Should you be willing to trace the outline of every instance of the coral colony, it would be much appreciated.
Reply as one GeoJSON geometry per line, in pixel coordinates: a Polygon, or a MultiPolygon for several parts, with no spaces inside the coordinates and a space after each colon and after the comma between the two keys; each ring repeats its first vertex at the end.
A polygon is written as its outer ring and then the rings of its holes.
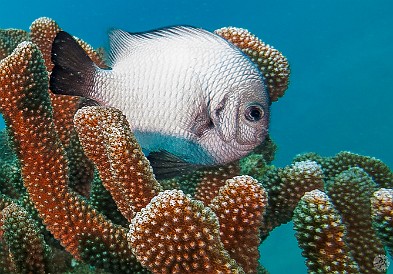
{"type": "MultiPolygon", "coordinates": [[[[48,78],[53,66],[51,62],[51,44],[60,28],[52,19],[40,18],[31,25],[30,32],[12,29],[0,30],[0,110],[6,122],[6,129],[0,133],[0,272],[8,273],[268,273],[259,263],[258,247],[275,227],[292,220],[294,224],[295,234],[310,273],[384,273],[388,267],[385,249],[391,254],[393,242],[393,173],[381,160],[343,151],[332,157],[322,157],[313,153],[295,156],[293,163],[281,169],[270,165],[276,148],[270,138],[249,156],[230,165],[200,170],[177,178],[157,181],[149,164],[135,139],[123,114],[116,109],[91,105],[82,98],[52,95],[48,88],[48,78]]],[[[246,30],[235,28],[223,28],[215,32],[244,51],[256,64],[265,76],[272,102],[283,96],[288,84],[289,70],[287,61],[280,52],[265,44],[246,30]]],[[[83,41],[77,39],[88,55],[100,67],[106,67],[101,50],[96,51],[83,41]]]]}

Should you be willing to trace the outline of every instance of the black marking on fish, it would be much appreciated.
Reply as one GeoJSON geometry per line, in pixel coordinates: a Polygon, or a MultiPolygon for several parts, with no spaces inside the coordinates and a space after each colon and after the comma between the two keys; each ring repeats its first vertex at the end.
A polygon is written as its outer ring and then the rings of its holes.
{"type": "Polygon", "coordinates": [[[84,50],[72,36],[66,32],[60,31],[56,36],[52,45],[51,59],[54,64],[50,79],[50,89],[53,93],[58,94],[87,97],[90,90],[92,90],[94,81],[93,80],[95,72],[97,67],[84,50]]]}
{"type": "Polygon", "coordinates": [[[157,180],[167,179],[187,174],[200,168],[204,166],[198,165],[187,162],[165,150],[162,150],[157,152],[151,152],[147,157],[153,169],[153,172],[157,180]]]}

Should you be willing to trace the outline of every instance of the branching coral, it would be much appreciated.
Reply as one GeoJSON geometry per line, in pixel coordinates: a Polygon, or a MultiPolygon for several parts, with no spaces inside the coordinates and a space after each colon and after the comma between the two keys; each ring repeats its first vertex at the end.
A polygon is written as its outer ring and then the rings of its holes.
{"type": "Polygon", "coordinates": [[[211,201],[218,193],[221,187],[225,185],[226,180],[231,178],[239,174],[239,167],[238,163],[234,163],[226,166],[215,168],[211,168],[199,171],[194,173],[189,176],[186,176],[181,179],[179,183],[181,185],[186,185],[186,186],[195,184],[195,188],[194,193],[195,198],[202,201],[207,206],[211,201]]]}
{"type": "Polygon", "coordinates": [[[264,224],[261,229],[262,238],[266,238],[270,231],[276,227],[291,220],[293,211],[301,197],[308,191],[323,188],[323,173],[320,165],[313,161],[300,161],[284,168],[278,168],[268,171],[262,179],[261,182],[267,191],[269,199],[268,206],[266,210],[266,217],[264,220],[264,224]]]}
{"type": "MultiPolygon", "coordinates": [[[[46,227],[74,257],[111,271],[132,272],[145,272],[135,259],[125,236],[125,229],[110,222],[105,216],[98,212],[84,199],[70,189],[68,153],[64,150],[72,144],[68,138],[58,137],[53,112],[52,101],[48,92],[47,69],[39,48],[31,42],[23,42],[8,56],[1,61],[0,66],[1,91],[0,107],[5,119],[13,146],[20,163],[20,171],[30,199],[46,227]]],[[[116,202],[120,211],[131,223],[138,221],[137,212],[145,208],[152,198],[160,196],[161,186],[155,181],[152,170],[131,133],[124,117],[116,110],[97,107],[80,109],[75,118],[75,123],[81,143],[87,156],[94,162],[99,172],[101,180],[116,202]]],[[[203,271],[209,271],[213,264],[218,273],[221,269],[228,273],[244,271],[230,256],[221,243],[220,228],[217,217],[212,213],[211,217],[214,221],[216,234],[215,241],[222,248],[215,248],[208,243],[204,246],[199,246],[198,254],[216,254],[223,258],[217,261],[209,256],[203,258],[212,260],[212,265],[203,263],[199,268],[203,271]]],[[[251,209],[250,213],[256,220],[250,219],[250,215],[239,216],[239,223],[244,218],[255,224],[250,233],[254,233],[254,237],[258,237],[258,229],[263,213],[263,195],[255,193],[253,187],[249,185],[250,190],[239,191],[239,197],[247,201],[247,195],[251,195],[259,206],[251,209]]],[[[258,255],[248,259],[253,261],[253,272],[256,272],[258,255]]],[[[158,263],[158,258],[153,257],[151,263],[140,260],[147,266],[158,263]]],[[[208,223],[198,227],[204,231],[210,227],[208,223]]],[[[193,226],[192,222],[184,224],[186,229],[193,226]]],[[[188,259],[184,258],[179,264],[184,266],[188,259]]],[[[253,249],[255,252],[258,241],[253,241],[253,249]]],[[[197,200],[190,200],[190,204],[198,204],[197,200]]],[[[184,239],[184,244],[189,244],[188,239],[184,239]]],[[[211,234],[207,233],[207,239],[211,239],[211,234]]],[[[197,208],[192,214],[199,214],[197,208]]],[[[245,247],[252,243],[245,241],[245,247]]]]}
{"type": "MultiPolygon", "coordinates": [[[[321,253],[316,252],[326,245],[326,241],[320,241],[321,231],[334,229],[339,224],[340,229],[343,233],[340,238],[335,237],[335,245],[346,246],[340,253],[351,259],[352,263],[345,259],[345,268],[339,267],[343,270],[365,273],[378,273],[382,271],[374,265],[376,258],[386,255],[383,245],[391,246],[392,238],[386,237],[386,232],[392,229],[391,225],[383,221],[386,212],[382,202],[389,204],[388,199],[383,198],[388,191],[383,189],[373,194],[380,186],[389,184],[388,180],[392,175],[390,169],[378,159],[359,155],[348,152],[342,152],[333,157],[322,157],[316,154],[309,154],[298,156],[296,160],[312,159],[320,163],[326,178],[323,189],[326,193],[315,195],[307,194],[299,204],[295,212],[294,220],[295,228],[298,232],[299,245],[303,248],[304,253],[308,260],[309,270],[313,272],[328,271],[324,268],[329,265],[329,269],[334,269],[332,265],[332,258],[337,255],[337,250],[332,250],[321,253]],[[320,199],[314,197],[323,197],[325,205],[322,209],[320,199]],[[358,270],[352,267],[355,263],[358,270]],[[337,221],[332,223],[333,218],[337,221]]],[[[341,261],[335,264],[340,265],[341,261]]]]}
{"type": "Polygon", "coordinates": [[[23,30],[13,29],[8,29],[6,30],[0,30],[0,60],[6,57],[11,54],[13,50],[18,44],[22,42],[30,39],[29,37],[29,33],[23,30]]]}
{"type": "Polygon", "coordinates": [[[365,156],[353,153],[346,151],[344,151],[339,153],[332,157],[322,157],[315,153],[310,153],[298,155],[295,157],[293,161],[300,161],[305,159],[315,161],[321,165],[325,175],[326,179],[332,179],[338,174],[352,167],[360,167],[371,177],[378,187],[391,188],[393,187],[393,174],[389,167],[384,163],[380,160],[373,157],[365,156]]]}
{"type": "Polygon", "coordinates": [[[0,94],[0,107],[9,130],[12,132],[12,138],[19,159],[21,163],[21,173],[30,198],[46,226],[56,238],[60,240],[67,250],[77,258],[91,260],[91,264],[98,264],[102,267],[113,269],[123,269],[123,271],[136,271],[141,268],[126,244],[126,230],[111,223],[68,188],[68,167],[65,153],[56,132],[52,119],[52,111],[48,91],[47,73],[40,52],[36,46],[29,42],[22,42],[11,55],[2,60],[0,65],[1,79],[0,94]],[[98,247],[103,244],[105,249],[101,255],[102,261],[95,261],[93,256],[89,256],[90,249],[98,247]],[[107,250],[114,250],[108,255],[107,250]]]}
{"type": "Polygon", "coordinates": [[[45,61],[45,65],[48,71],[52,71],[53,67],[51,60],[51,51],[52,43],[56,35],[61,29],[56,22],[49,18],[43,17],[36,20],[31,24],[30,29],[31,34],[30,34],[32,42],[38,46],[45,61]]]}
{"type": "MultiPolygon", "coordinates": [[[[0,109],[7,124],[7,131],[0,134],[1,157],[0,162],[0,203],[1,227],[0,272],[61,272],[66,270],[55,269],[56,260],[66,261],[69,266],[69,257],[59,258],[69,253],[78,261],[115,273],[267,273],[258,263],[260,234],[264,239],[273,228],[294,218],[300,245],[304,250],[310,272],[355,271],[373,272],[372,259],[376,254],[383,254],[382,246],[372,229],[373,224],[384,245],[392,246],[391,225],[392,200],[390,190],[383,189],[374,193],[371,211],[368,198],[380,187],[391,187],[393,175],[390,169],[379,160],[346,152],[327,158],[312,154],[298,156],[293,164],[283,168],[270,166],[275,145],[269,141],[248,157],[230,165],[203,170],[165,182],[157,182],[150,166],[133,135],[125,118],[117,109],[86,106],[90,103],[79,98],[53,95],[48,89],[48,75],[51,70],[50,49],[52,41],[60,27],[51,19],[41,18],[33,22],[29,32],[9,30],[0,32],[0,109]],[[359,246],[370,245],[369,252],[362,252],[359,246]],[[357,212],[355,218],[348,212],[349,207],[357,212]],[[53,237],[64,247],[63,251],[53,237]]],[[[256,63],[266,77],[273,102],[282,96],[287,86],[289,71],[286,59],[279,53],[245,30],[229,28],[218,30],[218,34],[243,50],[256,63]]],[[[102,55],[81,40],[77,39],[98,67],[105,67],[102,55]]]]}
{"type": "Polygon", "coordinates": [[[219,234],[219,224],[217,218],[210,208],[204,206],[200,201],[192,200],[180,191],[176,190],[168,190],[154,197],[147,207],[142,209],[131,222],[128,236],[132,247],[139,260],[151,270],[155,273],[200,273],[204,272],[213,273],[243,273],[243,270],[232,260],[221,242],[219,234]]]}
{"type": "Polygon", "coordinates": [[[386,245],[390,256],[393,256],[393,189],[389,189],[381,188],[381,189],[373,193],[371,200],[372,217],[373,221],[373,225],[384,245],[386,245]]]}
{"type": "Polygon", "coordinates": [[[236,260],[243,268],[246,273],[255,273],[258,266],[259,253],[258,248],[261,241],[259,234],[259,230],[262,224],[264,214],[267,202],[267,195],[263,187],[254,179],[248,176],[238,176],[231,179],[227,180],[225,185],[220,189],[218,194],[211,202],[209,206],[216,214],[218,218],[220,226],[220,235],[225,248],[229,252],[230,256],[236,260]]]}
{"type": "Polygon", "coordinates": [[[314,190],[304,195],[294,211],[294,227],[296,231],[296,236],[303,251],[303,255],[306,259],[306,263],[310,273],[359,273],[359,268],[351,256],[348,248],[343,239],[346,231],[339,214],[331,202],[328,196],[323,192],[319,190],[314,190]]]}
{"type": "Polygon", "coordinates": [[[276,101],[284,95],[289,83],[289,73],[290,75],[289,65],[286,58],[279,51],[264,43],[258,38],[252,34],[248,30],[232,27],[217,29],[215,33],[219,35],[235,45],[251,58],[252,61],[256,63],[266,79],[266,80],[270,94],[271,101],[276,101]]]}
{"type": "Polygon", "coordinates": [[[266,195],[264,190],[252,177],[240,176],[227,181],[225,186],[221,188],[218,195],[214,198],[209,207],[205,207],[201,201],[194,200],[177,190],[168,190],[155,196],[150,203],[137,214],[130,224],[129,238],[134,251],[140,261],[155,273],[159,272],[170,273],[199,273],[203,271],[210,273],[244,273],[257,273],[259,253],[258,255],[258,247],[260,240],[258,236],[266,201],[266,195]]]}
{"type": "Polygon", "coordinates": [[[342,221],[345,225],[347,234],[345,241],[349,248],[354,259],[358,264],[361,272],[364,273],[373,269],[373,260],[378,255],[385,254],[383,246],[372,228],[371,215],[370,198],[376,189],[376,185],[365,171],[359,168],[349,168],[336,176],[333,181],[328,181],[325,186],[326,191],[335,207],[339,211],[342,221]],[[365,245],[369,248],[364,249],[365,245]]]}
{"type": "Polygon", "coordinates": [[[48,267],[49,266],[48,262],[50,258],[49,246],[45,242],[43,236],[34,221],[22,207],[11,202],[8,206],[1,211],[1,224],[2,238],[5,245],[3,248],[7,248],[8,250],[11,262],[10,265],[12,269],[7,269],[11,272],[14,271],[17,273],[47,273],[51,271],[48,267]]]}
{"type": "Polygon", "coordinates": [[[78,111],[75,117],[75,125],[78,131],[79,137],[88,157],[94,162],[99,172],[104,186],[111,194],[123,216],[129,221],[133,218],[135,213],[139,211],[148,204],[151,199],[161,190],[161,187],[155,179],[148,161],[144,156],[139,145],[129,129],[126,119],[118,110],[108,108],[92,107],[87,107],[78,111]]]}

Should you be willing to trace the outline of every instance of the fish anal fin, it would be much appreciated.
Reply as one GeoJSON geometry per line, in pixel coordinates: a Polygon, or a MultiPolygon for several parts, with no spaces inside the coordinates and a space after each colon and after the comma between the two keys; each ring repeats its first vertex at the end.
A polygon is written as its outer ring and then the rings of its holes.
{"type": "Polygon", "coordinates": [[[155,152],[151,152],[147,157],[150,162],[151,166],[153,167],[153,171],[155,175],[158,180],[171,178],[183,175],[194,171],[202,166],[187,162],[180,158],[164,150],[155,152]]]}

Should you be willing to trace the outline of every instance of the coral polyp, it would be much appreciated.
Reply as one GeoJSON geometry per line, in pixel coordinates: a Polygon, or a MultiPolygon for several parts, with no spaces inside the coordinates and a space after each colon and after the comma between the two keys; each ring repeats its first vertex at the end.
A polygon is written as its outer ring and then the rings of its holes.
{"type": "MultiPolygon", "coordinates": [[[[50,18],[41,18],[33,22],[29,32],[18,30],[0,30],[0,109],[7,127],[0,134],[0,273],[79,273],[83,271],[104,273],[268,273],[259,263],[259,247],[275,227],[293,220],[297,238],[310,273],[380,273],[374,266],[374,257],[385,256],[384,247],[392,251],[392,171],[381,160],[348,152],[341,152],[332,157],[324,157],[311,153],[296,156],[291,164],[281,168],[271,165],[276,145],[269,139],[250,155],[229,165],[197,170],[193,173],[162,181],[156,180],[154,173],[123,114],[117,109],[101,106],[93,106],[83,98],[53,95],[47,86],[52,66],[50,58],[50,46],[60,27],[50,18]]],[[[258,56],[256,61],[263,74],[265,65],[278,60],[280,64],[268,66],[273,102],[282,96],[288,82],[289,72],[286,61],[280,53],[268,47],[247,31],[233,28],[217,30],[220,35],[252,56],[258,56]],[[278,78],[272,76],[274,71],[278,72],[278,78]]],[[[78,38],[77,40],[98,67],[106,67],[100,52],[78,38]]]]}

